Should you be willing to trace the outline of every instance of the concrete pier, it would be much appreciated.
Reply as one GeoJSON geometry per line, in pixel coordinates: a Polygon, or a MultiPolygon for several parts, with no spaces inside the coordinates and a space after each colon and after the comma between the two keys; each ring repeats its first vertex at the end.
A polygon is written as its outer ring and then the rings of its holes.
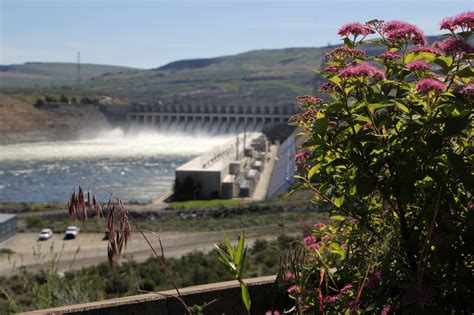
{"type": "Polygon", "coordinates": [[[129,125],[142,126],[163,130],[169,130],[174,128],[194,131],[199,130],[214,133],[220,133],[242,131],[246,130],[253,131],[257,131],[262,129],[264,125],[270,124],[287,123],[289,117],[298,112],[297,108],[293,105],[269,106],[242,106],[236,107],[197,105],[182,105],[178,107],[160,104],[154,105],[132,105],[132,111],[127,114],[127,121],[129,125]]]}

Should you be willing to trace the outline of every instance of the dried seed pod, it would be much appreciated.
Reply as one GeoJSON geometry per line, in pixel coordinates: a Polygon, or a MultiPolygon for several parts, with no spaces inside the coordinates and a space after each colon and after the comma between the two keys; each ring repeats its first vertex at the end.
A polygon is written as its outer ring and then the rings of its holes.
{"type": "Polygon", "coordinates": [[[111,267],[114,272],[116,269],[116,264],[118,256],[117,255],[117,248],[115,240],[113,236],[109,238],[108,246],[107,250],[108,254],[108,260],[111,267]]]}
{"type": "Polygon", "coordinates": [[[97,218],[103,217],[102,209],[100,204],[96,199],[95,195],[93,193],[93,206],[96,213],[97,218]]]}

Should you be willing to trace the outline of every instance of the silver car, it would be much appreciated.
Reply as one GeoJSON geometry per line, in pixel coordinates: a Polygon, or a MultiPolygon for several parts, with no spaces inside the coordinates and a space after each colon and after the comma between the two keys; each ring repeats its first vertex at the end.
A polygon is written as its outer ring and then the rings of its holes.
{"type": "Polygon", "coordinates": [[[52,237],[53,233],[54,232],[50,229],[42,229],[38,236],[38,240],[47,240],[52,237]]]}
{"type": "Polygon", "coordinates": [[[76,226],[68,226],[68,227],[65,232],[64,239],[74,239],[78,235],[80,228],[76,226]]]}

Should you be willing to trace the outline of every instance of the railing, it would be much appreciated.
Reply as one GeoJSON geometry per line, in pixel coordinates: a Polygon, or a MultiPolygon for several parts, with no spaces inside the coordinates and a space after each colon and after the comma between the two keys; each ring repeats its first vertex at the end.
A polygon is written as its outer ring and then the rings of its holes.
{"type": "MultiPolygon", "coordinates": [[[[166,315],[185,314],[185,309],[177,298],[174,290],[151,293],[88,303],[73,305],[24,313],[22,314],[72,314],[103,315],[122,314],[155,314],[166,315]]],[[[196,286],[180,289],[181,294],[188,306],[209,304],[204,310],[204,314],[245,314],[245,308],[241,300],[240,286],[237,281],[230,281],[196,286]]],[[[265,277],[253,278],[244,280],[248,287],[252,302],[252,314],[264,314],[269,310],[276,309],[281,310],[289,306],[289,301],[286,295],[278,293],[275,276],[267,276],[265,277]]]]}

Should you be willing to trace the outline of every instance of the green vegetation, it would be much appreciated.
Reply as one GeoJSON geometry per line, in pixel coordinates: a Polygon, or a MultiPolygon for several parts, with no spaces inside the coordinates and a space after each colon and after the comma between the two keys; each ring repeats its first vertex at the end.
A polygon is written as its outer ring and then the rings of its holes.
{"type": "Polygon", "coordinates": [[[287,256],[287,270],[294,275],[294,286],[291,291],[297,313],[326,314],[472,314],[474,310],[472,298],[473,287],[474,183],[474,157],[473,150],[474,124],[472,47],[467,43],[472,36],[474,11],[443,20],[441,27],[447,33],[444,40],[433,47],[426,45],[424,36],[416,26],[400,21],[385,22],[373,20],[365,24],[355,23],[344,26],[339,32],[344,38],[345,45],[329,54],[327,71],[321,73],[328,81],[324,88],[332,98],[327,102],[313,96],[301,96],[295,102],[306,111],[293,117],[293,121],[308,137],[297,159],[301,181],[313,191],[317,202],[329,210],[331,225],[317,224],[304,242],[305,253],[292,260],[297,251],[287,256]],[[380,56],[369,56],[361,50],[369,43],[382,44],[386,50],[380,56]],[[377,33],[378,40],[365,36],[377,33]]]}
{"type": "Polygon", "coordinates": [[[184,201],[170,202],[169,207],[173,209],[186,208],[208,208],[220,206],[233,206],[238,205],[242,202],[241,201],[237,199],[215,199],[211,200],[198,200],[184,201]]]}
{"type": "Polygon", "coordinates": [[[21,213],[30,212],[45,211],[58,210],[62,210],[67,208],[67,206],[62,204],[56,203],[4,203],[0,203],[0,213],[21,213]]]}
{"type": "MultiPolygon", "coordinates": [[[[63,86],[63,89],[71,89],[76,86],[77,63],[53,63],[31,62],[31,63],[3,66],[0,68],[0,72],[2,83],[2,89],[11,88],[26,88],[41,89],[52,86],[57,87],[63,86]],[[17,74],[21,74],[19,77],[17,74]]],[[[121,73],[119,72],[134,70],[133,68],[115,66],[88,64],[81,64],[81,76],[83,80],[89,80],[96,77],[108,74],[121,73]]]]}
{"type": "Polygon", "coordinates": [[[0,248],[0,255],[4,254],[9,255],[15,254],[14,253],[14,251],[8,248],[0,248]]]}
{"type": "MultiPolygon", "coordinates": [[[[164,274],[155,258],[151,258],[143,263],[138,263],[131,260],[124,260],[115,273],[104,263],[94,267],[90,267],[75,271],[68,271],[62,276],[57,273],[59,254],[52,249],[50,254],[54,259],[50,262],[45,262],[44,257],[38,255],[38,260],[40,264],[39,272],[35,274],[22,270],[10,277],[0,277],[0,313],[10,313],[99,300],[137,294],[145,292],[165,290],[171,288],[164,274]]],[[[194,252],[177,259],[167,257],[166,262],[170,268],[178,287],[182,287],[224,281],[232,279],[223,265],[216,259],[217,253],[215,249],[210,253],[194,252]]],[[[280,236],[277,241],[257,240],[249,251],[247,259],[248,263],[243,278],[275,274],[278,272],[279,258],[280,251],[296,240],[287,236],[280,236]]]]}

